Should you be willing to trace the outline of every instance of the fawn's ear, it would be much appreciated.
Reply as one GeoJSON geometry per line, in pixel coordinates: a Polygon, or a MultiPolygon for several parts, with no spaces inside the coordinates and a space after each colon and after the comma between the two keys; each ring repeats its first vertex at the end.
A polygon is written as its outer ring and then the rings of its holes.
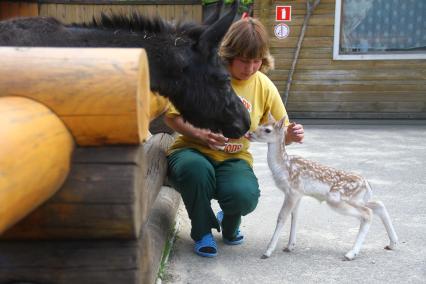
{"type": "Polygon", "coordinates": [[[275,125],[278,129],[283,129],[281,128],[285,127],[285,122],[287,119],[287,115],[285,115],[282,119],[276,122],[275,125]]]}
{"type": "Polygon", "coordinates": [[[275,123],[275,119],[269,111],[268,113],[268,122],[271,123],[275,123]]]}

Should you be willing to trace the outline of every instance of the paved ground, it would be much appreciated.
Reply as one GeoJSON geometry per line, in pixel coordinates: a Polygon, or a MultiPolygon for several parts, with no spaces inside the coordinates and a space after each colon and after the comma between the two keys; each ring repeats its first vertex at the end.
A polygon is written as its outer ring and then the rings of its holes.
{"type": "Polygon", "coordinates": [[[426,283],[426,126],[424,122],[414,123],[410,126],[400,124],[396,121],[389,125],[379,125],[375,122],[359,125],[314,125],[305,121],[306,141],[301,145],[293,145],[288,148],[288,153],[300,155],[342,169],[358,172],[368,178],[374,190],[375,198],[383,201],[387,207],[400,240],[399,247],[394,251],[387,251],[382,248],[389,242],[384,228],[376,216],[359,257],[352,262],[342,261],[344,253],[349,250],[355,239],[359,224],[354,218],[340,216],[325,205],[311,198],[303,198],[300,210],[299,226],[297,232],[298,240],[296,250],[290,254],[280,250],[286,245],[288,238],[288,223],[277,248],[270,258],[265,260],[260,258],[271,236],[284,195],[275,188],[266,163],[266,145],[257,143],[252,146],[252,151],[255,157],[255,171],[259,179],[262,193],[257,209],[243,220],[241,228],[246,237],[245,243],[240,246],[229,247],[223,244],[218,233],[214,231],[219,247],[219,256],[213,259],[201,258],[192,253],[193,243],[189,236],[189,221],[185,210],[181,209],[179,215],[180,225],[178,235],[166,269],[166,276],[162,283],[346,283],[426,283]]]}

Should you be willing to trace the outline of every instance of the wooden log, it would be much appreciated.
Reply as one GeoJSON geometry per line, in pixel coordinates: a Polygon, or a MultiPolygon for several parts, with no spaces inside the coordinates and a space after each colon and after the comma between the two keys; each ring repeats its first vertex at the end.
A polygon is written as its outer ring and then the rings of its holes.
{"type": "Polygon", "coordinates": [[[151,284],[155,282],[164,246],[169,236],[170,229],[172,229],[180,202],[180,195],[174,189],[167,187],[162,187],[160,194],[156,200],[142,234],[137,240],[119,240],[43,241],[24,242],[20,241],[0,241],[0,283],[26,283],[85,284],[115,284],[119,283],[134,284],[151,284]]]}
{"type": "Polygon", "coordinates": [[[174,139],[171,135],[161,133],[153,136],[140,146],[102,147],[79,147],[74,151],[72,167],[68,178],[62,187],[53,197],[18,224],[2,235],[1,239],[17,240],[22,239],[135,239],[141,235],[141,227],[145,224],[155,200],[165,179],[167,166],[165,152],[174,139]]]}
{"type": "MultiPolygon", "coordinates": [[[[148,127],[151,119],[150,104],[151,97],[156,95],[150,92],[148,63],[145,51],[141,49],[85,48],[24,48],[0,47],[0,96],[18,95],[31,98],[44,104],[55,112],[64,122],[75,138],[78,145],[83,146],[117,144],[138,144],[147,139],[149,134],[148,127]]],[[[153,115],[157,114],[161,106],[158,106],[153,115]]]]}
{"type": "Polygon", "coordinates": [[[0,97],[0,205],[0,234],[17,222],[55,193],[63,183],[68,174],[70,167],[70,160],[74,144],[71,135],[58,117],[50,110],[41,104],[30,99],[15,97],[0,97]]]}

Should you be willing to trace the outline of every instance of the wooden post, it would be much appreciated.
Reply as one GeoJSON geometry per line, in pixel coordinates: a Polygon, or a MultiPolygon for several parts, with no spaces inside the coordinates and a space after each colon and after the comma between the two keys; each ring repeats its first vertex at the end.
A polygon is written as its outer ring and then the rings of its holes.
{"type": "MultiPolygon", "coordinates": [[[[147,139],[149,135],[148,127],[151,119],[150,106],[150,100],[153,95],[150,91],[148,63],[145,51],[141,49],[85,48],[26,48],[0,47],[0,97],[13,95],[31,98],[44,104],[56,113],[70,130],[79,146],[122,144],[139,144],[147,139]]],[[[154,116],[159,111],[154,110],[154,116]]]]}
{"type": "Polygon", "coordinates": [[[15,97],[0,97],[0,221],[0,234],[17,222],[54,194],[63,183],[70,169],[70,160],[73,148],[73,139],[69,132],[58,117],[50,110],[41,104],[30,99],[15,97]]]}

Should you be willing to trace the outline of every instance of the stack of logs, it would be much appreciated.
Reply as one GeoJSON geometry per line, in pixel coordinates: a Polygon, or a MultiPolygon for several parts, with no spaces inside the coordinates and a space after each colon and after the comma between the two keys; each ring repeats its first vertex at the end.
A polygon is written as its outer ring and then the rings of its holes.
{"type": "Polygon", "coordinates": [[[163,133],[151,136],[148,130],[149,122],[165,109],[167,101],[150,92],[147,58],[144,50],[130,49],[116,49],[20,48],[0,47],[0,84],[0,283],[21,282],[48,283],[151,283],[155,281],[165,243],[172,228],[180,198],[174,190],[163,185],[166,174],[165,151],[173,140],[173,136],[163,133]]]}

